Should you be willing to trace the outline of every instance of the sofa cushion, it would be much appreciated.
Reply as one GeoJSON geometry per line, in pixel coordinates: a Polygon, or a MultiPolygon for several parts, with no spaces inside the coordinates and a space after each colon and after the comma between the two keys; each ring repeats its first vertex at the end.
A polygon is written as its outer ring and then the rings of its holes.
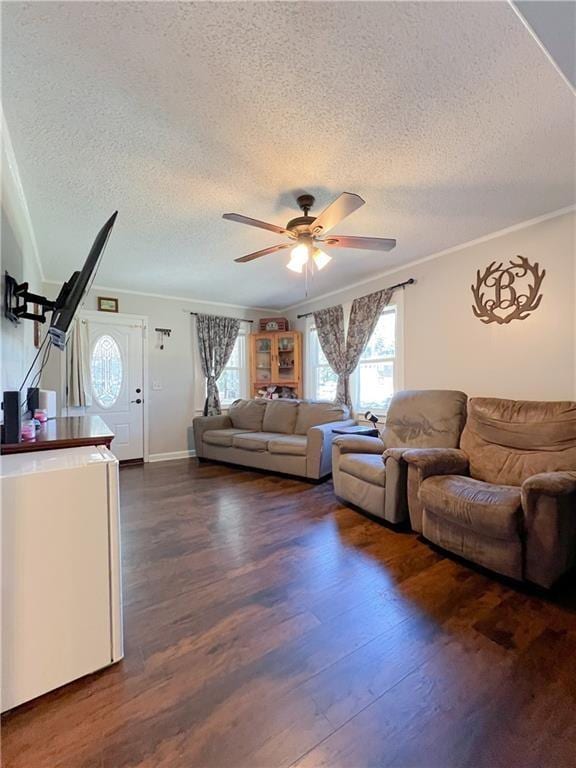
{"type": "Polygon", "coordinates": [[[289,435],[281,437],[277,436],[276,438],[270,440],[268,444],[268,452],[275,454],[279,454],[305,456],[307,451],[307,437],[299,435],[289,435]]]}
{"type": "Polygon", "coordinates": [[[262,431],[262,424],[266,408],[266,400],[236,400],[229,408],[228,415],[232,422],[233,427],[253,431],[262,431]]]}
{"type": "Polygon", "coordinates": [[[359,479],[372,484],[380,486],[385,486],[386,475],[384,463],[380,454],[348,453],[341,455],[339,463],[339,470],[347,473],[359,479]]]}
{"type": "Polygon", "coordinates": [[[312,427],[327,423],[341,421],[349,418],[350,413],[349,408],[345,405],[338,405],[328,402],[301,402],[298,407],[298,411],[294,433],[300,435],[306,435],[309,429],[312,427]]]}
{"type": "Polygon", "coordinates": [[[430,510],[438,516],[462,527],[471,529],[478,533],[495,538],[508,540],[518,538],[521,528],[521,488],[510,486],[489,484],[472,478],[454,475],[428,477],[420,486],[419,497],[425,510],[430,510]]]}
{"type": "Polygon", "coordinates": [[[263,432],[244,432],[233,436],[232,441],[233,447],[251,451],[267,451],[269,441],[279,436],[275,433],[263,432]]]}
{"type": "Polygon", "coordinates": [[[204,432],[202,438],[205,443],[212,445],[231,447],[233,443],[232,441],[234,436],[249,430],[243,430],[231,428],[208,430],[204,432]]]}
{"type": "Polygon", "coordinates": [[[267,401],[262,427],[263,431],[272,433],[293,434],[297,417],[299,402],[288,400],[267,401]]]}

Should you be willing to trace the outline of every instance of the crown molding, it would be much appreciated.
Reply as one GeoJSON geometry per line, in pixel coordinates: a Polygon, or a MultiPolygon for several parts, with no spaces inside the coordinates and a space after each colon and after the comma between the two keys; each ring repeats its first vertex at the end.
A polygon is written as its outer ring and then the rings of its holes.
{"type": "Polygon", "coordinates": [[[523,25],[559,75],[569,88],[573,95],[576,95],[576,87],[573,85],[557,63],[555,59],[526,18],[524,16],[513,0],[508,0],[508,3],[523,25]]]}
{"type": "MultiPolygon", "coordinates": [[[[131,290],[115,287],[99,285],[92,285],[90,291],[100,291],[146,297],[150,298],[183,302],[218,307],[223,307],[233,309],[240,309],[245,311],[262,312],[275,314],[279,314],[279,310],[275,309],[214,301],[205,300],[187,297],[163,294],[131,290]]],[[[43,279],[44,284],[62,286],[63,281],[43,279]]]]}
{"type": "Polygon", "coordinates": [[[2,183],[12,191],[16,199],[8,205],[19,224],[25,231],[31,247],[36,264],[38,268],[41,280],[45,280],[43,269],[30,213],[9,131],[2,106],[0,104],[0,109],[2,140],[2,183]]]}
{"type": "Polygon", "coordinates": [[[575,204],[511,226],[435,253],[419,259],[411,261],[357,282],[346,286],[288,306],[276,311],[282,313],[288,312],[359,287],[368,285],[384,277],[395,274],[464,249],[469,248],[512,233],[576,211],[576,204],[575,204]]]}

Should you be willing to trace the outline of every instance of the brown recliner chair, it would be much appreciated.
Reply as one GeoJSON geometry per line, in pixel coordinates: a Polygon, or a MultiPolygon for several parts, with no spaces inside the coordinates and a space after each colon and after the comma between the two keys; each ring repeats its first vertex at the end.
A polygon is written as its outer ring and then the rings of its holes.
{"type": "Polygon", "coordinates": [[[354,504],[364,511],[393,523],[401,523],[409,517],[406,492],[407,466],[402,460],[403,451],[408,447],[434,446],[447,448],[458,446],[466,415],[467,396],[463,392],[448,390],[414,390],[400,392],[394,395],[389,406],[382,438],[358,436],[340,436],[333,441],[332,458],[332,470],[335,493],[338,497],[354,504]]]}
{"type": "Polygon", "coordinates": [[[518,580],[523,579],[548,588],[576,562],[576,402],[535,402],[473,397],[469,402],[467,423],[463,431],[459,450],[427,449],[406,451],[403,456],[408,465],[408,494],[410,518],[413,529],[423,533],[424,537],[439,546],[489,569],[518,580]]]}

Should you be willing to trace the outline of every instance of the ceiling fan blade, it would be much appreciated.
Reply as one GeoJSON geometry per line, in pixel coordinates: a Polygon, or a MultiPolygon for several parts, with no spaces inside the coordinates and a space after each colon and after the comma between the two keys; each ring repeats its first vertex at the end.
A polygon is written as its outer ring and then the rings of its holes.
{"type": "Polygon", "coordinates": [[[348,216],[366,203],[359,195],[351,193],[344,192],[325,209],[315,220],[312,225],[313,230],[323,234],[330,230],[348,216]]]}
{"type": "Polygon", "coordinates": [[[285,228],[245,216],[240,214],[232,213],[225,213],[222,218],[229,220],[255,227],[274,232],[278,234],[287,234],[287,230],[285,228]]]}
{"type": "Polygon", "coordinates": [[[233,261],[240,263],[245,263],[256,259],[275,252],[285,249],[293,247],[293,243],[289,243],[285,244],[281,244],[257,251],[244,256],[238,258],[233,261]]]}
{"type": "Polygon", "coordinates": [[[369,237],[343,236],[334,235],[324,240],[318,240],[325,246],[345,248],[387,251],[392,250],[396,245],[396,239],[390,239],[369,237]]]}

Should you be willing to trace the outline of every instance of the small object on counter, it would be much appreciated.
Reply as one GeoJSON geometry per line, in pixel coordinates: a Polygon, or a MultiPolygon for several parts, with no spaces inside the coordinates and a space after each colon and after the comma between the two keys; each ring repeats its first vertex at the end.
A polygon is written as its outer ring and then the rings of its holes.
{"type": "Polygon", "coordinates": [[[36,428],[33,420],[27,420],[22,423],[21,433],[23,441],[35,440],[36,434],[36,428]]]}
{"type": "Polygon", "coordinates": [[[41,409],[37,409],[34,413],[34,418],[42,424],[46,422],[48,418],[46,411],[41,409]]]}
{"type": "Polygon", "coordinates": [[[57,415],[57,409],[56,392],[52,390],[48,390],[40,389],[39,396],[39,405],[41,410],[45,411],[48,419],[55,418],[57,415]]]}

